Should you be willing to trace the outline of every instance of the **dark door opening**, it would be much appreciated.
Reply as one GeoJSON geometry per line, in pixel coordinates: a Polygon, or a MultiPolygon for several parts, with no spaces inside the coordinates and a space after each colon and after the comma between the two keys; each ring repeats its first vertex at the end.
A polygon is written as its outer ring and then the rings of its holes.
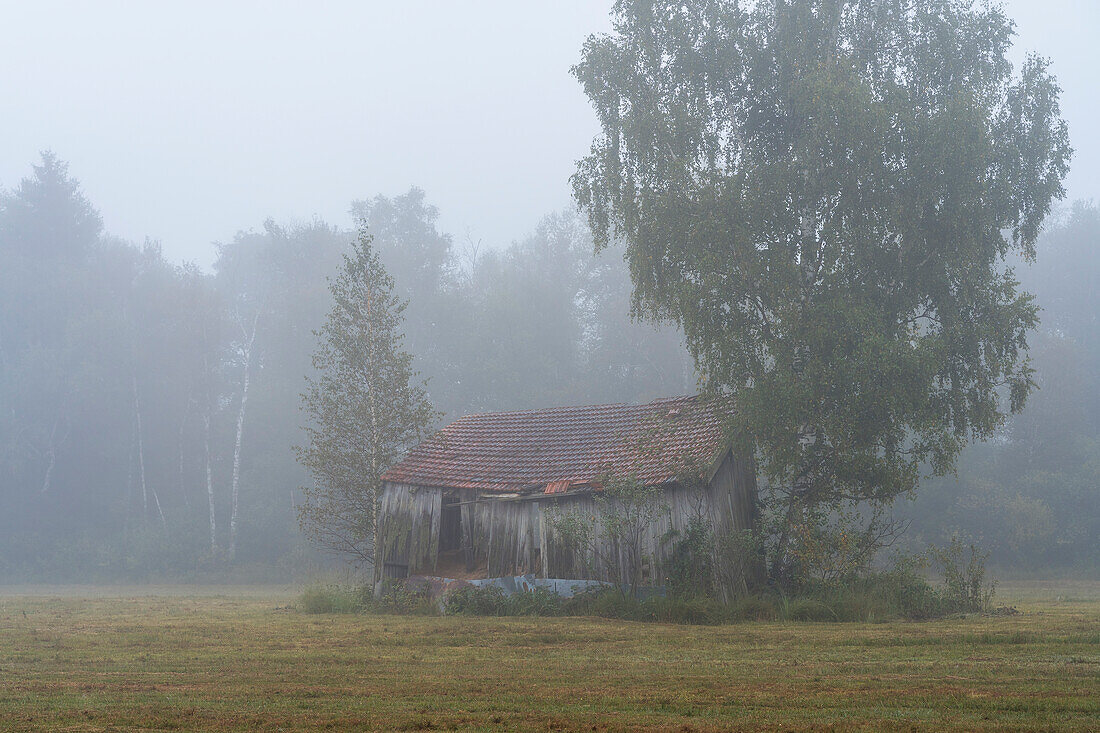
{"type": "Polygon", "coordinates": [[[454,497],[442,497],[441,514],[439,528],[439,539],[436,569],[437,574],[448,578],[466,577],[463,572],[465,567],[465,555],[462,542],[461,509],[458,498],[454,497]]]}
{"type": "Polygon", "coordinates": [[[442,502],[442,510],[440,527],[439,552],[444,553],[462,549],[461,513],[461,509],[458,505],[458,499],[454,497],[443,497],[442,502]]]}

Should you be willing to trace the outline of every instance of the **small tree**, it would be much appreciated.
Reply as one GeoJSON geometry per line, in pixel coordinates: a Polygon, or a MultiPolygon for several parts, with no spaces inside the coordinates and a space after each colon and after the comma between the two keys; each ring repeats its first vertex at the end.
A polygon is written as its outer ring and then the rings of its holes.
{"type": "Polygon", "coordinates": [[[295,448],[299,462],[309,470],[315,484],[302,489],[306,499],[299,509],[299,523],[306,535],[325,548],[348,556],[357,564],[373,565],[374,535],[381,476],[438,416],[427,399],[424,381],[417,381],[410,354],[402,350],[401,324],[406,303],[393,294],[394,283],[381,264],[364,227],[336,277],[329,282],[334,304],[324,326],[316,333],[319,343],[312,360],[317,375],[309,378],[307,391],[302,395],[302,408],[311,423],[305,427],[309,445],[295,448]]]}

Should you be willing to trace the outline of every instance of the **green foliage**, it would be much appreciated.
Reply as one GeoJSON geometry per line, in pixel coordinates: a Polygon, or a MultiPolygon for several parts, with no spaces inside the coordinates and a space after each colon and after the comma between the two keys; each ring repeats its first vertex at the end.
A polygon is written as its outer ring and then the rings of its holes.
{"type": "Polygon", "coordinates": [[[500,588],[489,586],[485,587],[470,586],[457,589],[448,594],[444,600],[444,609],[447,614],[458,615],[503,616],[512,615],[520,615],[514,613],[510,597],[500,588]]]}
{"type": "Polygon", "coordinates": [[[731,620],[740,621],[771,621],[779,618],[779,606],[775,597],[762,594],[754,594],[746,595],[737,598],[727,607],[731,620]]]}
{"type": "Polygon", "coordinates": [[[709,522],[701,517],[692,517],[682,535],[673,532],[670,556],[665,568],[666,586],[671,595],[680,597],[711,596],[715,593],[716,570],[714,566],[714,538],[709,522]]]}
{"type": "Polygon", "coordinates": [[[947,546],[930,548],[929,554],[934,563],[938,566],[944,577],[942,593],[944,601],[953,612],[975,612],[988,611],[991,607],[995,589],[995,582],[987,582],[985,565],[988,555],[972,545],[966,545],[957,538],[953,538],[947,546]]]}
{"type": "Polygon", "coordinates": [[[882,503],[871,503],[863,507],[847,503],[827,511],[823,506],[808,507],[796,521],[783,516],[776,530],[776,543],[788,542],[786,552],[790,559],[790,570],[786,582],[798,585],[809,583],[828,584],[859,576],[868,570],[879,551],[893,543],[905,528],[905,524],[891,519],[882,503]]]}
{"type": "Polygon", "coordinates": [[[645,535],[659,519],[667,516],[669,510],[664,498],[664,487],[657,485],[648,485],[632,476],[603,475],[599,480],[602,488],[592,494],[598,510],[594,513],[588,513],[581,509],[561,510],[554,508],[547,512],[548,523],[563,545],[571,548],[575,557],[579,557],[586,577],[600,567],[605,577],[617,577],[630,588],[631,595],[635,595],[639,587],[655,576],[655,559],[645,553],[645,535]]]}
{"type": "Polygon", "coordinates": [[[311,423],[304,427],[309,444],[296,450],[300,462],[310,471],[314,484],[303,489],[304,501],[299,507],[299,521],[305,534],[322,546],[350,557],[353,561],[368,565],[374,562],[374,533],[381,476],[436,419],[423,383],[416,382],[411,355],[402,350],[402,313],[406,304],[393,293],[395,283],[385,270],[364,228],[350,254],[345,255],[342,269],[329,284],[334,303],[324,326],[316,333],[319,342],[312,361],[317,375],[310,378],[301,404],[311,423]]]}
{"type": "Polygon", "coordinates": [[[298,608],[307,614],[353,613],[363,610],[360,595],[355,589],[333,583],[316,583],[309,586],[303,591],[298,600],[298,608]]]}
{"type": "Polygon", "coordinates": [[[755,579],[759,578],[763,558],[766,536],[759,526],[735,531],[722,536],[715,537],[715,587],[719,594],[726,598],[736,598],[750,594],[755,579]]]}
{"type": "MultiPolygon", "coordinates": [[[[1071,151],[1058,103],[1058,88],[1045,60],[1030,57],[1015,76],[1008,58],[1013,24],[998,6],[962,0],[928,0],[900,5],[834,0],[691,3],[630,0],[614,5],[614,33],[589,38],[574,72],[595,107],[603,129],[573,178],[576,199],[587,212],[598,245],[625,240],[637,313],[681,324],[704,386],[712,396],[731,399],[737,408],[730,428],[743,455],[755,455],[769,491],[765,498],[789,529],[816,507],[871,500],[886,502],[914,488],[924,467],[939,475],[949,472],[966,440],[990,438],[1009,412],[1019,411],[1034,385],[1027,354],[1027,334],[1037,324],[1037,306],[1004,262],[1011,250],[1032,259],[1041,223],[1062,191],[1071,151]]],[[[772,579],[790,579],[795,567],[787,540],[772,545],[772,579]]]]}
{"type": "Polygon", "coordinates": [[[376,596],[373,588],[369,585],[359,588],[359,597],[364,610],[370,612],[403,615],[438,615],[440,611],[439,605],[426,588],[413,586],[404,580],[383,579],[380,591],[376,596]]]}
{"type": "Polygon", "coordinates": [[[819,599],[810,597],[796,598],[791,599],[783,597],[780,604],[780,617],[785,620],[796,621],[830,621],[853,620],[851,619],[843,619],[830,605],[819,599]]]}
{"type": "Polygon", "coordinates": [[[974,542],[990,552],[990,564],[1019,573],[1054,567],[1087,573],[1100,566],[1100,502],[1096,500],[1100,477],[1100,292],[1095,283],[1100,282],[1100,211],[1095,204],[1077,203],[1044,232],[1037,246],[1039,260],[1020,277],[1043,307],[1041,331],[1033,338],[1032,354],[1039,391],[1029,399],[1027,408],[1006,425],[1003,441],[969,447],[960,459],[957,473],[930,482],[915,500],[897,508],[898,515],[912,520],[911,548],[948,543],[954,535],[974,542]]]}
{"type": "MultiPolygon", "coordinates": [[[[386,579],[378,596],[370,586],[357,587],[331,582],[314,583],[303,592],[298,606],[308,613],[338,613],[361,612],[405,615],[520,616],[552,617],[588,616],[650,622],[708,625],[752,621],[882,622],[899,619],[928,620],[953,614],[990,611],[993,587],[985,582],[984,556],[971,546],[968,553],[961,543],[956,542],[942,549],[932,548],[929,555],[945,575],[941,587],[934,587],[920,574],[929,561],[924,557],[899,556],[889,570],[861,572],[826,580],[808,580],[791,593],[764,591],[739,595],[726,603],[688,583],[678,585],[666,596],[639,597],[620,587],[593,588],[566,598],[544,587],[510,594],[495,586],[464,586],[452,590],[437,601],[427,588],[399,580],[386,579]]],[[[700,542],[699,549],[713,545],[697,528],[693,534],[700,542]]]]}
{"type": "Polygon", "coordinates": [[[485,616],[556,616],[567,615],[569,601],[550,590],[545,588],[536,588],[530,591],[507,594],[500,588],[492,586],[467,586],[455,590],[446,595],[444,602],[444,609],[447,614],[456,615],[485,616]]]}
{"type": "Polygon", "coordinates": [[[941,617],[953,611],[943,600],[941,594],[921,576],[911,570],[899,567],[888,571],[869,573],[839,582],[808,584],[797,597],[785,600],[780,616],[797,620],[834,620],[868,622],[880,622],[901,618],[913,620],[925,620],[941,617]]]}
{"type": "Polygon", "coordinates": [[[958,597],[950,583],[938,590],[921,576],[912,560],[901,560],[892,570],[867,573],[828,583],[807,583],[795,593],[758,592],[737,597],[726,604],[712,596],[679,594],[640,599],[617,588],[596,589],[580,593],[571,598],[562,598],[545,589],[508,595],[498,588],[469,586],[452,592],[444,601],[444,613],[477,616],[588,616],[663,623],[718,624],[752,621],[795,621],[882,622],[899,619],[926,620],[977,610],[958,597]]]}
{"type": "Polygon", "coordinates": [[[714,600],[702,597],[653,597],[641,600],[617,588],[594,589],[566,598],[542,588],[507,595],[500,588],[471,586],[456,590],[446,597],[445,610],[447,614],[481,616],[591,616],[629,620],[672,623],[707,624],[721,623],[729,619],[729,613],[723,605],[714,600]]]}

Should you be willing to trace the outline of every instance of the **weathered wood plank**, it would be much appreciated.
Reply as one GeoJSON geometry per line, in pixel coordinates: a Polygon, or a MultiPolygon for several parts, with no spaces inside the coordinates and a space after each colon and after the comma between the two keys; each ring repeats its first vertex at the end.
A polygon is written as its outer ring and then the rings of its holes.
{"type": "MultiPolygon", "coordinates": [[[[460,500],[461,532],[468,571],[483,563],[489,577],[535,573],[545,577],[587,578],[625,582],[605,559],[619,556],[618,569],[625,565],[620,559],[625,549],[606,539],[594,557],[588,557],[585,550],[566,546],[548,518],[550,511],[578,511],[599,521],[606,503],[597,501],[591,493],[533,497],[529,500],[504,500],[470,490],[448,490],[460,500]]],[[[753,526],[755,519],[755,478],[750,466],[726,454],[707,486],[694,489],[672,484],[664,492],[667,511],[643,531],[642,548],[647,582],[663,582],[662,572],[670,560],[675,536],[684,534],[694,519],[704,519],[717,536],[753,526]]],[[[387,484],[383,488],[378,540],[379,572],[386,566],[405,567],[409,573],[429,573],[435,570],[438,556],[443,491],[437,488],[387,484]]]]}

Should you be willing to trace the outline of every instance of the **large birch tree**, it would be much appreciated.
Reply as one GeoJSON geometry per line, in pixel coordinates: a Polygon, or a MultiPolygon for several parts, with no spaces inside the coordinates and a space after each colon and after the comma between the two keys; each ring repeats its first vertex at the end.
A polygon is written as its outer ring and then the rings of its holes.
{"type": "Polygon", "coordinates": [[[738,409],[730,430],[759,461],[774,519],[772,578],[791,577],[791,530],[824,508],[847,502],[886,501],[916,487],[922,472],[947,473],[967,440],[987,438],[1024,403],[1033,386],[1026,335],[1037,324],[1037,308],[1004,260],[1012,250],[1029,259],[1052,201],[1061,197],[1071,151],[1059,107],[1059,89],[1043,58],[1029,57],[1017,72],[1008,58],[1014,26],[998,5],[967,0],[717,0],[700,4],[665,0],[620,0],[614,7],[615,32],[590,38],[574,71],[599,114],[602,130],[574,176],[575,196],[588,214],[599,246],[625,240],[638,314],[680,323],[707,392],[733,398],[738,409]]]}

